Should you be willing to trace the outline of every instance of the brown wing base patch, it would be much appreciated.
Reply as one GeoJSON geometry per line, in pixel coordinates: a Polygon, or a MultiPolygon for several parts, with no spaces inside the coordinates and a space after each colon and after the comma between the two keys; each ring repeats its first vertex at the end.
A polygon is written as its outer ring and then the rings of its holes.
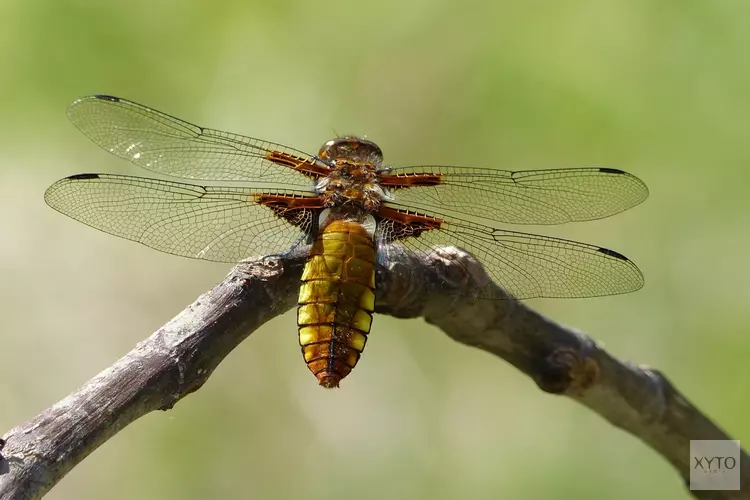
{"type": "Polygon", "coordinates": [[[438,174],[414,173],[409,174],[387,175],[380,176],[378,181],[381,186],[388,187],[392,189],[439,185],[443,183],[441,176],[438,174]]]}
{"type": "Polygon", "coordinates": [[[302,157],[274,150],[267,153],[265,157],[268,161],[291,168],[303,174],[316,179],[329,175],[331,171],[329,167],[320,164],[311,157],[302,157]]]}
{"type": "Polygon", "coordinates": [[[389,224],[389,240],[396,240],[411,237],[416,237],[426,231],[440,229],[444,221],[442,219],[390,207],[382,205],[376,214],[389,224]]]}
{"type": "Polygon", "coordinates": [[[312,210],[324,208],[324,203],[322,197],[318,196],[299,196],[284,194],[262,193],[251,196],[254,202],[265,206],[270,209],[278,216],[286,220],[294,226],[305,227],[312,221],[312,210]]]}

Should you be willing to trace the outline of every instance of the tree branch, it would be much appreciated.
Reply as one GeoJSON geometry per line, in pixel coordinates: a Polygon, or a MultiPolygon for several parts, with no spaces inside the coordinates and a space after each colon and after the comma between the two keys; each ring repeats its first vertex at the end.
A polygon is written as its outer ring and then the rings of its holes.
{"type": "MultiPolygon", "coordinates": [[[[300,255],[265,259],[241,263],[221,282],[122,358],[73,393],[27,422],[10,430],[0,442],[0,500],[39,499],[85,457],[127,425],[151,411],[170,409],[177,401],[200,388],[224,357],[253,331],[272,318],[295,306],[304,256],[300,255]]],[[[481,273],[481,266],[467,254],[451,247],[427,256],[400,256],[379,272],[377,312],[404,318],[421,316],[459,342],[488,351],[505,360],[532,378],[544,392],[567,395],[639,438],[668,460],[688,484],[690,439],[731,439],[690,403],[689,403],[659,371],[618,361],[584,334],[550,321],[519,302],[508,300],[481,300],[466,298],[471,291],[463,289],[464,294],[446,293],[446,283],[454,282],[457,288],[465,287],[465,272],[481,273]]],[[[749,499],[746,485],[750,485],[750,458],[744,450],[740,461],[743,491],[691,491],[696,499],[749,499]]]]}

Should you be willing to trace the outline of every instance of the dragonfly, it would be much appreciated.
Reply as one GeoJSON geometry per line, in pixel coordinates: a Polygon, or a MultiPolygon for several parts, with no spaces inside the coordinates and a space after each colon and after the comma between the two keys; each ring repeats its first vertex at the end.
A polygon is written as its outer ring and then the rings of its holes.
{"type": "Polygon", "coordinates": [[[386,164],[380,146],[365,138],[344,135],[325,142],[316,155],[271,142],[195,125],[151,108],[115,96],[95,95],[76,100],[67,108],[71,122],[102,149],[158,174],[187,181],[101,173],[76,174],[57,181],[44,193],[47,204],[63,214],[102,231],[170,254],[233,264],[257,255],[283,255],[303,247],[308,253],[301,280],[297,312],[299,342],[305,363],[323,388],[337,387],[358,363],[371,330],[377,286],[377,270],[399,254],[426,255],[448,246],[467,251],[481,263],[492,282],[473,282],[471,297],[490,300],[593,297],[631,292],[643,287],[643,276],[638,267],[621,253],[598,246],[564,239],[501,229],[498,224],[549,225],[606,218],[645,201],[649,190],[639,178],[619,169],[596,167],[515,171],[459,166],[394,166],[386,164]]]}

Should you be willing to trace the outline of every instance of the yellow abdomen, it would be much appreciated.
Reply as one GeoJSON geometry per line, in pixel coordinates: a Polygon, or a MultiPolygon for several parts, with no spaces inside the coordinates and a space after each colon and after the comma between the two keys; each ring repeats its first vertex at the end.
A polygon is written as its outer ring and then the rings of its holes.
{"type": "Polygon", "coordinates": [[[303,355],[309,369],[318,379],[320,385],[330,388],[338,386],[340,380],[347,376],[356,364],[364,348],[371,325],[375,296],[375,250],[373,238],[361,224],[354,221],[334,220],[323,229],[314,242],[303,272],[298,311],[299,338],[303,355]]]}

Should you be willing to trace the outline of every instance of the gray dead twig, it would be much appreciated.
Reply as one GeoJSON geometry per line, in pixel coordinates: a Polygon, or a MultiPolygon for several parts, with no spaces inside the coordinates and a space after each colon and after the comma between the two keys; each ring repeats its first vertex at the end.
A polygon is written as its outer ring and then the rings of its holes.
{"type": "MultiPolygon", "coordinates": [[[[267,258],[240,264],[222,281],[143,342],[72,394],[25,423],[6,432],[0,460],[0,500],[39,499],[85,457],[127,425],[151,411],[169,409],[182,398],[200,388],[224,357],[260,325],[295,306],[304,257],[267,258]]],[[[446,293],[433,284],[445,281],[446,263],[426,261],[440,256],[436,253],[420,261],[396,262],[380,274],[377,312],[404,318],[422,317],[459,342],[482,349],[500,357],[531,377],[542,390],[575,399],[617,426],[635,435],[670,462],[687,485],[689,474],[689,440],[694,439],[730,439],[724,432],[686,400],[660,372],[617,360],[586,335],[553,322],[519,302],[464,299],[446,293]],[[418,266],[423,279],[417,280],[403,276],[418,266]]],[[[703,499],[749,499],[750,458],[743,449],[741,463],[743,491],[692,491],[693,497],[703,499]]],[[[461,272],[471,260],[465,253],[461,272]]]]}

